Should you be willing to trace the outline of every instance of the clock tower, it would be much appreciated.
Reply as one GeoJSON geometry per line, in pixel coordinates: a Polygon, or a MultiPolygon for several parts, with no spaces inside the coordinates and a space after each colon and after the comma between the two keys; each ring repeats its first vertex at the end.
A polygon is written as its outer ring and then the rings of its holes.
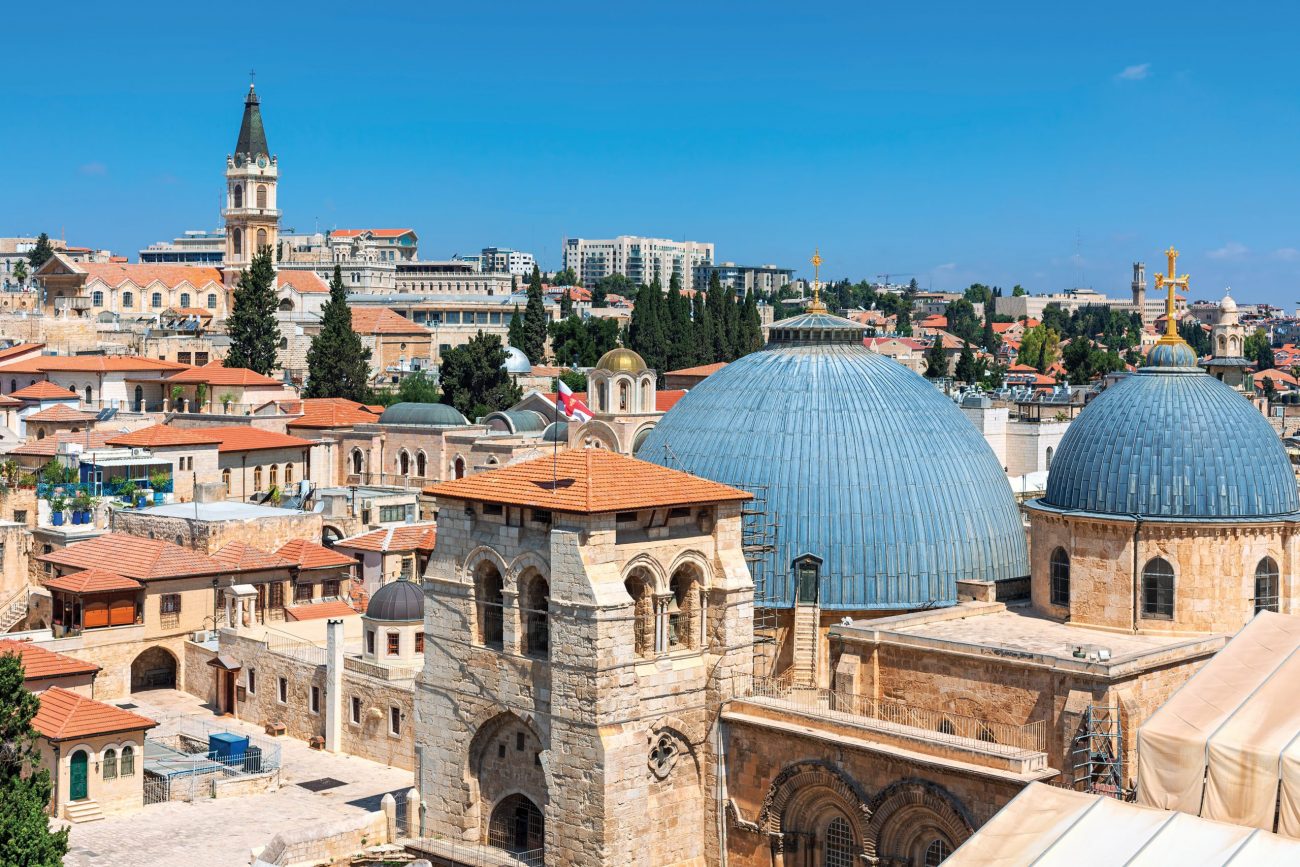
{"type": "Polygon", "coordinates": [[[225,174],[227,186],[226,206],[223,210],[226,236],[223,274],[226,285],[233,287],[238,280],[239,272],[248,266],[256,252],[263,246],[276,247],[280,212],[277,207],[276,192],[278,176],[277,158],[269,153],[257,94],[251,82],[246,99],[235,152],[228,156],[225,174]]]}

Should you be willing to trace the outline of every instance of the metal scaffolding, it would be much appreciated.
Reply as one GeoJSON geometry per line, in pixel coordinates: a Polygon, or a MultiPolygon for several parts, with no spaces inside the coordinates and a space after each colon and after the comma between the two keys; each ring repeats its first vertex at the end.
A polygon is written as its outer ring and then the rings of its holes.
{"type": "Polygon", "coordinates": [[[775,596],[775,577],[772,572],[772,556],[775,550],[777,525],[770,517],[767,510],[767,485],[734,485],[751,494],[753,498],[742,507],[742,550],[754,584],[754,675],[761,677],[771,675],[773,666],[777,639],[777,612],[770,602],[775,596]]]}
{"type": "Polygon", "coordinates": [[[1122,731],[1118,707],[1089,705],[1085,711],[1073,745],[1073,783],[1077,789],[1127,800],[1128,793],[1124,785],[1122,731]]]}

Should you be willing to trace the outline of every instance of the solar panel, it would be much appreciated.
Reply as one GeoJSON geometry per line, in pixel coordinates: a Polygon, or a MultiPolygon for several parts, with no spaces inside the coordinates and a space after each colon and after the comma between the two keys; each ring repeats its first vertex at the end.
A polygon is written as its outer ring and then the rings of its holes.
{"type": "Polygon", "coordinates": [[[96,421],[101,422],[107,421],[115,417],[118,411],[116,407],[109,407],[100,410],[96,417],[96,421]]]}

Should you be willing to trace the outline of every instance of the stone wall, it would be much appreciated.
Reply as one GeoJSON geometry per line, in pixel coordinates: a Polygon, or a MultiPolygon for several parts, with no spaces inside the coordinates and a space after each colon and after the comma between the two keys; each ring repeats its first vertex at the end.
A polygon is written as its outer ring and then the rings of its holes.
{"type": "Polygon", "coordinates": [[[216,701],[214,668],[207,663],[217,656],[216,651],[189,640],[183,642],[184,664],[184,675],[178,686],[186,692],[200,698],[205,702],[212,703],[216,701]]]}
{"type": "Polygon", "coordinates": [[[238,541],[268,552],[273,552],[288,542],[300,538],[319,543],[322,531],[322,519],[319,514],[285,509],[283,514],[246,520],[196,520],[191,517],[163,516],[135,510],[117,510],[113,513],[112,530],[148,538],[159,538],[208,554],[213,554],[232,541],[238,541]]]}
{"type": "Polygon", "coordinates": [[[293,864],[333,864],[345,861],[368,847],[388,842],[387,820],[383,812],[372,812],[295,828],[278,833],[260,852],[256,852],[252,867],[280,867],[293,864]]]}
{"type": "Polygon", "coordinates": [[[43,738],[37,739],[43,766],[48,769],[59,768],[53,796],[58,802],[58,816],[64,816],[69,801],[71,757],[79,749],[88,753],[87,774],[87,796],[97,803],[104,814],[108,815],[140,809],[143,805],[144,731],[110,735],[98,736],[52,744],[43,738]],[[103,762],[105,751],[112,748],[119,755],[123,746],[130,746],[134,752],[134,767],[131,776],[121,776],[120,769],[117,778],[105,780],[103,773],[103,762]]]}

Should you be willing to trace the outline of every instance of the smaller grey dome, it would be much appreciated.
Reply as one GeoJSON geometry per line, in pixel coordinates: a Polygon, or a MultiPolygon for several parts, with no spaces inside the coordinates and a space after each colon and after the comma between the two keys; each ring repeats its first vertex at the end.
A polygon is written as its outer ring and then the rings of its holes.
{"type": "Polygon", "coordinates": [[[367,607],[366,617],[373,620],[394,621],[413,621],[422,620],[424,615],[424,592],[416,582],[409,580],[397,580],[380,587],[371,598],[367,607]]]}
{"type": "Polygon", "coordinates": [[[532,365],[525,353],[513,346],[508,345],[504,348],[506,355],[506,359],[502,366],[507,373],[528,375],[531,371],[532,365]]]}
{"type": "Polygon", "coordinates": [[[554,422],[547,426],[542,436],[542,440],[546,442],[567,442],[568,438],[568,422],[554,422]]]}
{"type": "Polygon", "coordinates": [[[445,404],[439,403],[401,402],[387,407],[379,418],[379,424],[417,425],[424,426],[464,426],[470,424],[455,408],[445,404]]]}

